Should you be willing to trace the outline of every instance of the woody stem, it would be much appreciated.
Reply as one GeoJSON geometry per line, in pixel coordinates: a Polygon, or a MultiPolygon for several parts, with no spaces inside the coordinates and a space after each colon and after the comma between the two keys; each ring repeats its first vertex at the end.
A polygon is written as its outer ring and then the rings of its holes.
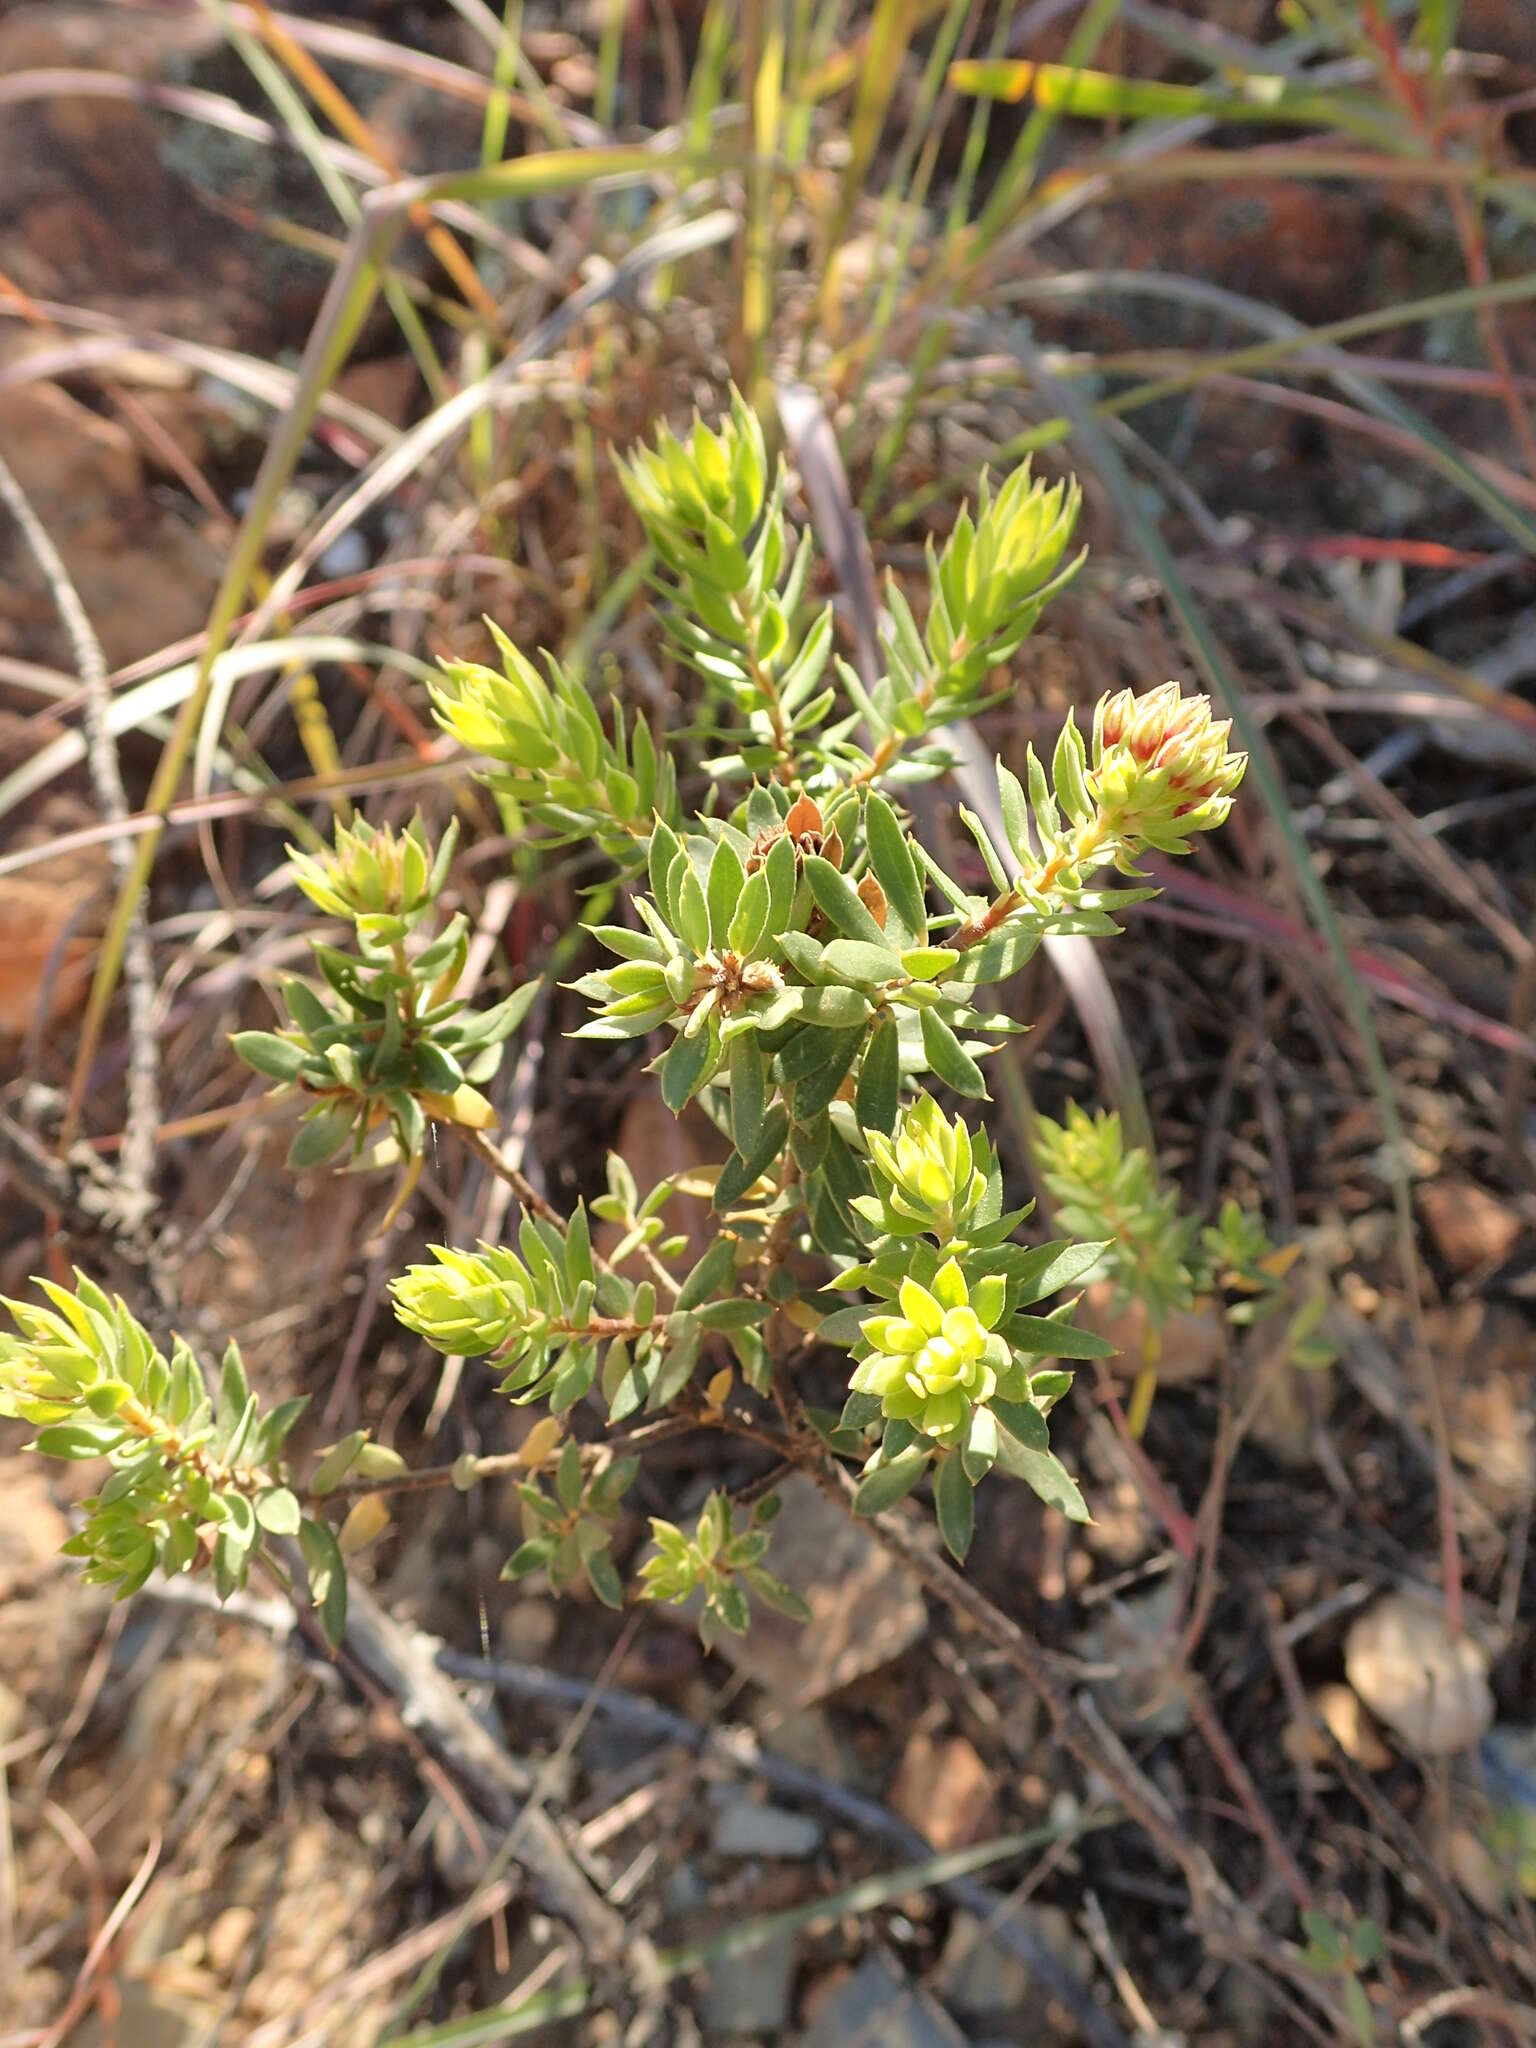
{"type": "Polygon", "coordinates": [[[1035,876],[1028,876],[947,937],[946,944],[960,952],[988,938],[1025,900],[1025,881],[1031,896],[1044,896],[1054,889],[1065,872],[1095,864],[1110,830],[1102,813],[1097,813],[1068,837],[1035,876]]]}

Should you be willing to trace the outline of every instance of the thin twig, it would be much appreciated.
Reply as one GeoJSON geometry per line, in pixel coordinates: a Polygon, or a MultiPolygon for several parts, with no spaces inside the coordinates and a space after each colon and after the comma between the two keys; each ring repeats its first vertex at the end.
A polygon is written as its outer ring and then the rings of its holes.
{"type": "MultiPolygon", "coordinates": [[[[0,455],[0,494],[46,582],[70,641],[81,688],[87,763],[104,823],[120,828],[131,815],[108,717],[111,698],[108,661],[66,565],[12,469],[0,455]]],[[[127,1077],[127,1118],[120,1172],[125,1189],[148,1204],[155,1163],[155,1134],[159,1124],[159,1052],[155,1021],[157,989],[145,907],[140,899],[128,929],[123,966],[127,997],[130,1055],[127,1077]]],[[[129,838],[115,831],[109,843],[113,866],[121,884],[132,865],[133,851],[129,838]]]]}

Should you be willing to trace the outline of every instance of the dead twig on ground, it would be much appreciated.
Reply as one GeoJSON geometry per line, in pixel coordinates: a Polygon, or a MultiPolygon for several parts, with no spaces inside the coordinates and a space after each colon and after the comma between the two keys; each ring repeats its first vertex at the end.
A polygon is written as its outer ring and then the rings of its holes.
{"type": "MultiPolygon", "coordinates": [[[[119,828],[131,815],[108,717],[110,698],[109,665],[67,566],[12,469],[0,455],[0,495],[44,579],[71,644],[81,688],[87,764],[104,823],[119,828]]],[[[139,900],[127,930],[123,962],[130,1046],[127,1082],[128,1107],[121,1170],[123,1188],[148,1212],[155,1165],[155,1133],[159,1124],[159,1051],[155,1017],[157,990],[145,905],[139,900]]],[[[127,837],[115,832],[108,845],[120,885],[132,866],[133,850],[127,837]]]]}

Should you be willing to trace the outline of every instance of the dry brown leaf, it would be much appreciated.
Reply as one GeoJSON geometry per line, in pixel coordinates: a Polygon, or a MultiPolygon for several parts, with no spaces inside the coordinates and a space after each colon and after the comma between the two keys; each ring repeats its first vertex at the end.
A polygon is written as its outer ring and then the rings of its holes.
{"type": "Polygon", "coordinates": [[[22,1039],[35,1025],[67,1013],[81,1000],[88,982],[95,940],[77,930],[86,899],[70,888],[24,874],[10,876],[0,894],[0,1038],[22,1039]]]}
{"type": "Polygon", "coordinates": [[[908,1740],[890,1795],[890,1805],[941,1852],[966,1847],[996,1831],[996,1787],[991,1774],[972,1744],[960,1735],[938,1740],[919,1731],[908,1740]]]}
{"type": "Polygon", "coordinates": [[[1517,1212],[1474,1182],[1441,1178],[1420,1184],[1416,1197],[1437,1250],[1451,1270],[1459,1275],[1499,1263],[1512,1250],[1524,1227],[1517,1212]]]}

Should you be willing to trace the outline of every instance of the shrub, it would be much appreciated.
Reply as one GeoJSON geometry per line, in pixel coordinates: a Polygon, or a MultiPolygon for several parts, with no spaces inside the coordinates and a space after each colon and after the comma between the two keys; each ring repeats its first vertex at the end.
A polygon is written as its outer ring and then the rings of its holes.
{"type": "MultiPolygon", "coordinates": [[[[293,856],[291,878],[351,939],[313,941],[315,975],[284,984],[285,1024],[235,1037],[236,1052],[303,1109],[290,1163],[310,1168],[340,1154],[398,1168],[391,1219],[415,1182],[429,1125],[445,1125],[514,1184],[523,1206],[515,1244],[436,1248],[393,1282],[398,1318],[443,1353],[486,1358],[509,1400],[549,1411],[524,1453],[525,1540],[506,1568],[624,1600],[610,1538],[639,1459],[577,1432],[665,1414],[752,1434],[831,1484],[851,1464],[854,1509],[873,1516],[927,1483],[946,1546],[963,1561],[973,1539],[975,1487],[997,1473],[1084,1519],[1083,1495],[1050,1446],[1049,1415],[1071,1386],[1071,1363],[1109,1348],[1073,1322],[1073,1287],[1104,1260],[1159,1313],[1191,1285],[1198,1245],[1107,1127],[1076,1117],[1053,1135],[1049,1173],[1073,1237],[1027,1245],[989,1138],[929,1092],[985,1103],[987,1060],[1010,1025],[981,995],[1022,968],[1048,933],[1114,934],[1117,914],[1151,894],[1136,863],[1147,849],[1176,855],[1225,819],[1245,766],[1205,701],[1172,684],[1105,698],[1086,737],[1069,715],[1047,764],[1029,750],[1024,780],[997,764],[1002,840],[961,809],[987,881],[979,893],[913,836],[899,794],[949,765],[943,728],[1005,695],[1008,662],[1082,558],[1071,555],[1077,488],[1013,474],[929,554],[923,620],[892,581],[882,677],[869,689],[835,653],[832,608],[807,602],[812,536],[793,537],[760,423],[737,396],[719,427],[661,434],[619,467],[653,555],[662,629],[699,681],[691,742],[607,714],[552,659],[540,670],[498,633],[501,667],[451,663],[435,695],[438,720],[476,755],[513,818],[549,843],[590,842],[617,872],[623,910],[590,930],[607,961],[574,982],[591,1011],[578,1036],[648,1041],[668,1108],[699,1102],[732,1147],[712,1184],[713,1241],[691,1266],[662,1220],[676,1179],[642,1189],[618,1156],[592,1211],[621,1232],[610,1259],[597,1255],[586,1207],[558,1216],[500,1156],[486,1084],[534,994],[531,984],[481,1012],[456,1001],[466,926],[436,918],[454,835],[342,826],[327,857],[293,856]],[[845,1361],[842,1410],[804,1404],[801,1340],[845,1361]],[[689,813],[680,792],[699,786],[710,801],[689,813]]],[[[154,1571],[210,1569],[224,1595],[270,1539],[296,1536],[333,1635],[344,1620],[345,1576],[324,1501],[396,1478],[398,1461],[355,1432],[300,1480],[283,1460],[298,1403],[261,1416],[232,1350],[212,1395],[185,1345],[167,1363],[127,1307],[83,1280],[42,1309],[11,1304],[17,1332],[0,1353],[0,1402],[39,1429],[37,1449],[111,1467],[70,1545],[93,1577],[130,1591],[154,1571]]],[[[749,1626],[749,1596],[794,1611],[797,1599],[767,1568],[772,1505],[743,1509],[715,1493],[689,1533],[656,1520],[639,1596],[679,1601],[702,1589],[705,1637],[749,1626]]],[[[1229,1219],[1209,1255],[1256,1267],[1268,1253],[1229,1219]]]]}

